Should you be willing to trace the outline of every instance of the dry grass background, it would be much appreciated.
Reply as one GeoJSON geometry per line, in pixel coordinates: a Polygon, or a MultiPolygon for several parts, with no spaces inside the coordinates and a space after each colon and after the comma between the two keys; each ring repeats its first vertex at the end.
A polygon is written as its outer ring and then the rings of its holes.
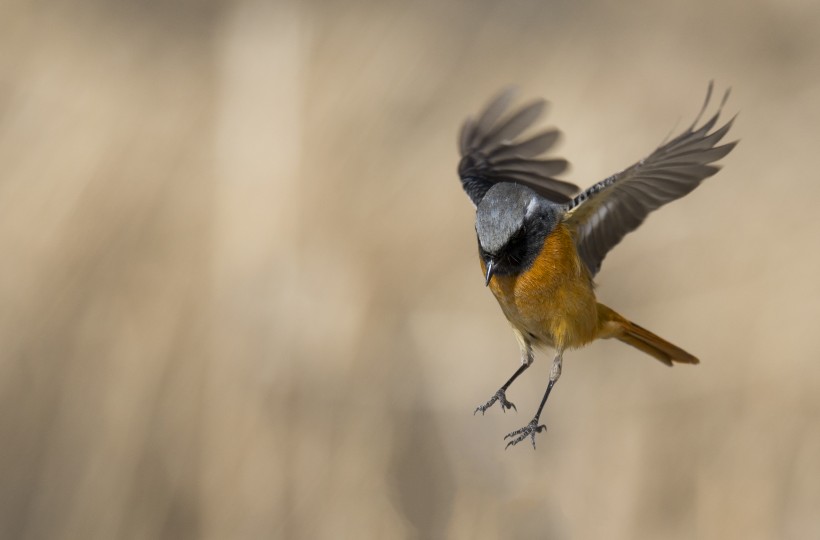
{"type": "Polygon", "coordinates": [[[7,0],[0,5],[0,377],[0,538],[201,538],[747,538],[820,538],[820,227],[817,216],[820,125],[820,4],[808,0],[591,3],[567,1],[275,2],[47,1],[7,0]],[[521,412],[473,417],[471,412],[516,368],[518,348],[478,271],[471,208],[455,177],[457,128],[463,119],[509,82],[554,104],[548,121],[566,132],[560,153],[574,164],[569,178],[585,186],[642,157],[676,124],[691,121],[710,79],[735,88],[728,110],[741,112],[733,134],[743,140],[719,174],[691,196],[661,211],[608,257],[599,278],[602,301],[700,356],[701,366],[669,369],[618,343],[600,343],[566,356],[565,369],[544,417],[550,429],[535,452],[525,444],[505,452],[501,436],[529,420],[547,379],[548,354],[509,393],[521,412]]]}

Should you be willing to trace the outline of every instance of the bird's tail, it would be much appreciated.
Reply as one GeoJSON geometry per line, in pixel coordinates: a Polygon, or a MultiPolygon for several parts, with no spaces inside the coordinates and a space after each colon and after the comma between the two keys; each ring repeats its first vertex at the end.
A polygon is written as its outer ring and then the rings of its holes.
{"type": "Polygon", "coordinates": [[[599,327],[600,337],[617,339],[634,347],[652,356],[667,365],[672,366],[673,362],[677,363],[698,364],[699,360],[694,356],[642,327],[628,320],[603,304],[598,303],[598,309],[599,327]]]}

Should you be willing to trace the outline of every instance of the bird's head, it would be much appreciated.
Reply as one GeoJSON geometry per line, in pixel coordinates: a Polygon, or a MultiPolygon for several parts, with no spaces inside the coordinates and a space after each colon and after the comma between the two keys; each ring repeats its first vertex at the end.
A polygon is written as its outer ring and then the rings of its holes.
{"type": "Polygon", "coordinates": [[[477,206],[476,219],[476,229],[480,255],[486,266],[486,285],[490,282],[493,275],[517,275],[530,267],[542,249],[545,238],[555,228],[560,216],[560,207],[537,194],[531,189],[522,185],[511,183],[497,183],[490,188],[477,206]]]}

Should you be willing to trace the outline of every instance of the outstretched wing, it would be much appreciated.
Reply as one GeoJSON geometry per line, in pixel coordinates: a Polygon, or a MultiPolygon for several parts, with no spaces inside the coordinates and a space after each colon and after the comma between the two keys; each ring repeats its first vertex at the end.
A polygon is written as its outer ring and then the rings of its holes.
{"type": "Polygon", "coordinates": [[[731,128],[734,118],[710,133],[718,121],[722,108],[729,96],[728,89],[717,112],[700,129],[696,127],[710,100],[713,86],[710,82],[703,108],[690,128],[657,149],[649,156],[628,168],[592,186],[566,205],[566,223],[573,232],[578,253],[593,275],[597,273],[605,256],[628,233],[637,228],[652,211],[691,192],[706,178],[715,174],[720,168],[712,164],[728,154],[738,141],[716,146],[731,128]]]}
{"type": "Polygon", "coordinates": [[[555,144],[560,135],[558,130],[547,130],[524,140],[515,140],[535,122],[544,110],[546,103],[542,100],[535,101],[508,116],[504,114],[513,98],[514,90],[508,89],[492,100],[477,120],[469,117],[462,126],[459,145],[462,158],[457,169],[464,189],[476,207],[493,184],[501,182],[513,182],[526,185],[548,199],[558,203],[567,203],[580,189],[575,185],[552,177],[567,169],[568,163],[562,159],[538,159],[555,144]]]}

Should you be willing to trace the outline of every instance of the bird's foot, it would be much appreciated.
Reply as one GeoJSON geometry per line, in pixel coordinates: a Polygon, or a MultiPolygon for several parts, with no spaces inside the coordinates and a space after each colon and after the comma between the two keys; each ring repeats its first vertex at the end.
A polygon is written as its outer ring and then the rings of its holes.
{"type": "Polygon", "coordinates": [[[531,437],[534,450],[535,448],[535,435],[542,431],[546,431],[546,425],[538,425],[538,419],[534,418],[530,423],[523,427],[508,434],[503,438],[505,439],[512,438],[505,447],[505,449],[512,445],[515,445],[528,437],[531,437]]]}
{"type": "Polygon", "coordinates": [[[503,389],[499,389],[485,404],[478,406],[474,412],[474,414],[480,411],[483,415],[487,409],[489,409],[497,400],[500,404],[504,413],[508,409],[515,409],[517,412],[517,409],[514,404],[506,399],[505,392],[503,389]]]}

